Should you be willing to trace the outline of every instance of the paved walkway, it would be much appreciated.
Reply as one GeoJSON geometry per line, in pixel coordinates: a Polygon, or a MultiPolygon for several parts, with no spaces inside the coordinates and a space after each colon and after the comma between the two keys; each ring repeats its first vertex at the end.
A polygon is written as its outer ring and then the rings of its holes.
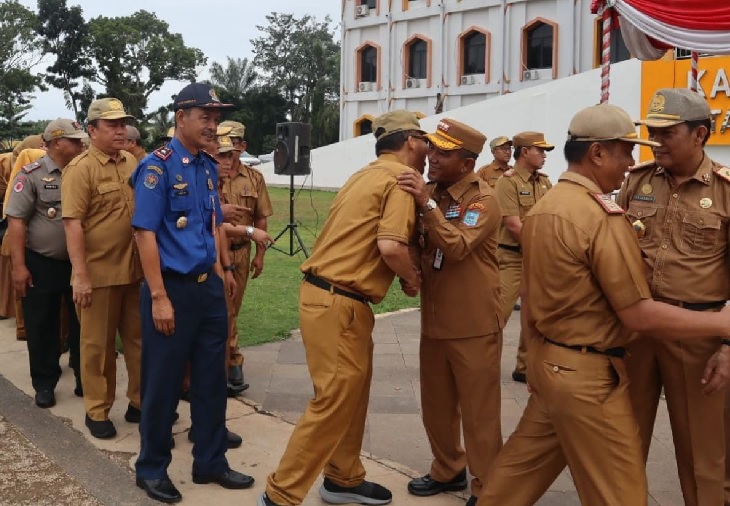
{"type": "MultiPolygon", "coordinates": [[[[25,344],[15,341],[12,321],[0,321],[0,374],[11,383],[0,382],[0,438],[9,433],[25,438],[49,458],[74,484],[80,486],[103,504],[145,504],[145,498],[134,485],[130,470],[139,449],[137,427],[124,422],[126,376],[122,359],[118,360],[118,381],[117,399],[111,415],[119,434],[114,440],[102,441],[91,438],[83,423],[84,414],[82,401],[73,396],[73,374],[66,368],[57,392],[58,405],[49,411],[33,407],[25,344]],[[87,447],[121,465],[123,479],[110,480],[100,487],[101,477],[93,474],[93,465],[81,470],[74,460],[74,451],[87,447]],[[2,390],[4,383],[15,389],[9,396],[2,390]]],[[[190,483],[191,449],[186,437],[190,424],[188,404],[182,403],[179,408],[181,419],[174,427],[177,443],[169,473],[185,497],[185,504],[224,505],[236,500],[251,505],[264,487],[266,474],[276,467],[290,433],[312,393],[301,339],[296,332],[292,339],[246,349],[246,380],[252,385],[243,400],[229,400],[228,427],[244,436],[244,447],[229,452],[228,457],[233,468],[257,477],[255,491],[228,491],[214,485],[201,486],[190,483]]],[[[389,487],[394,493],[394,504],[401,506],[463,506],[464,494],[442,495],[430,498],[416,498],[405,492],[408,480],[429,471],[430,451],[419,413],[418,349],[419,314],[416,310],[377,317],[374,335],[375,345],[374,375],[364,445],[368,475],[389,487]]],[[[661,402],[648,470],[652,506],[682,506],[666,406],[661,402]]],[[[524,408],[528,396],[525,386],[510,380],[519,329],[517,313],[506,327],[502,365],[502,424],[505,437],[512,432],[524,408]]],[[[571,506],[580,504],[568,473],[564,472],[537,505],[542,506],[571,506]]],[[[323,505],[317,494],[317,482],[305,502],[305,506],[323,505]]],[[[0,487],[0,504],[21,504],[7,499],[8,487],[0,487]]],[[[0,473],[7,477],[4,461],[0,458],[0,473]]],[[[74,504],[59,497],[55,504],[74,504]]],[[[20,473],[19,484],[30,478],[20,473]]]]}

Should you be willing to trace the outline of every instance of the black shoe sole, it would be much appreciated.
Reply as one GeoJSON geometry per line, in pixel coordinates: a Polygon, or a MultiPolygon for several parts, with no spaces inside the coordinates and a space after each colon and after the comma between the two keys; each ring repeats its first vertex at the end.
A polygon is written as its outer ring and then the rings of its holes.
{"type": "Polygon", "coordinates": [[[148,497],[154,500],[164,503],[168,504],[172,504],[177,503],[182,501],[182,496],[176,498],[172,498],[168,499],[154,496],[145,486],[145,485],[138,480],[136,480],[136,484],[138,488],[144,490],[148,497]]]}
{"type": "Polygon", "coordinates": [[[237,485],[232,485],[232,484],[219,481],[217,478],[213,477],[201,476],[197,476],[193,475],[192,479],[193,483],[198,484],[209,484],[214,483],[219,485],[224,488],[232,490],[237,490],[248,489],[254,486],[255,480],[253,479],[249,482],[245,484],[237,485]]]}
{"type": "Polygon", "coordinates": [[[413,495],[421,497],[426,497],[436,495],[444,492],[461,491],[465,490],[468,485],[467,481],[455,483],[445,485],[437,489],[425,490],[421,490],[413,489],[408,485],[408,492],[413,495]]]}

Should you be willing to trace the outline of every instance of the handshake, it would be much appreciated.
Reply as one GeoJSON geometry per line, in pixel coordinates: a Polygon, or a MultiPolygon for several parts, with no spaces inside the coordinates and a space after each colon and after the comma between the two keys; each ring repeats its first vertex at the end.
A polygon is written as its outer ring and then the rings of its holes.
{"type": "Polygon", "coordinates": [[[420,289],[421,281],[421,271],[414,269],[415,276],[408,280],[407,280],[402,277],[399,278],[399,282],[402,290],[406,295],[410,297],[414,297],[418,295],[420,289]]]}

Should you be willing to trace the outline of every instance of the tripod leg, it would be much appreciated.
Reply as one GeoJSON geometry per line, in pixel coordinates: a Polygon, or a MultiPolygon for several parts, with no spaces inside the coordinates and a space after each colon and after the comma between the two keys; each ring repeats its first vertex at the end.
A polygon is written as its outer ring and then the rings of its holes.
{"type": "Polygon", "coordinates": [[[304,253],[307,258],[309,257],[309,254],[303,241],[298,231],[298,228],[295,223],[292,228],[293,232],[297,239],[299,246],[300,250],[304,253]]]}

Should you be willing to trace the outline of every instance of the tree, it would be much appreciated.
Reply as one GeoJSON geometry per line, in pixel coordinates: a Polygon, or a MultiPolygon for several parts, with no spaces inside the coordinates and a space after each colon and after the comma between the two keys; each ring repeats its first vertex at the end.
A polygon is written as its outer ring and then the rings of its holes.
{"type": "Polygon", "coordinates": [[[227,57],[227,66],[224,68],[219,62],[213,62],[209,71],[211,77],[209,83],[219,90],[224,90],[232,97],[239,99],[254,85],[258,77],[253,65],[248,59],[244,59],[227,57]]]}
{"type": "Polygon", "coordinates": [[[192,81],[196,79],[198,66],[205,65],[207,60],[199,49],[186,47],[181,34],[170,33],[168,23],[157,18],[155,14],[142,10],[126,17],[109,18],[101,16],[93,19],[89,22],[89,30],[91,54],[98,70],[91,79],[105,87],[106,94],[120,99],[129,113],[139,118],[143,116],[150,95],[159,89],[167,80],[192,81]]]}
{"type": "Polygon", "coordinates": [[[50,85],[63,91],[67,107],[72,110],[77,120],[84,121],[86,109],[82,107],[91,90],[93,100],[93,91],[90,87],[85,88],[82,83],[83,79],[91,79],[94,75],[92,63],[89,53],[89,32],[88,25],[82,16],[83,10],[78,6],[68,7],[66,0],[38,0],[39,11],[38,15],[39,23],[38,32],[42,39],[43,51],[56,57],[54,63],[46,69],[45,82],[50,85]]]}
{"type": "Polygon", "coordinates": [[[0,138],[13,138],[17,136],[16,125],[27,113],[32,96],[30,95],[36,88],[43,89],[41,79],[32,74],[32,68],[40,61],[42,54],[40,42],[36,32],[37,19],[34,13],[15,0],[4,0],[0,5],[0,138]]]}
{"type": "Polygon", "coordinates": [[[307,14],[299,20],[290,14],[272,13],[266,17],[270,25],[256,27],[265,35],[251,40],[255,57],[254,62],[267,84],[281,93],[287,102],[287,111],[291,121],[313,122],[314,147],[336,141],[339,135],[330,132],[339,125],[339,74],[340,46],[334,40],[329,16],[322,23],[307,14]],[[332,118],[335,111],[337,118],[332,118]]]}

